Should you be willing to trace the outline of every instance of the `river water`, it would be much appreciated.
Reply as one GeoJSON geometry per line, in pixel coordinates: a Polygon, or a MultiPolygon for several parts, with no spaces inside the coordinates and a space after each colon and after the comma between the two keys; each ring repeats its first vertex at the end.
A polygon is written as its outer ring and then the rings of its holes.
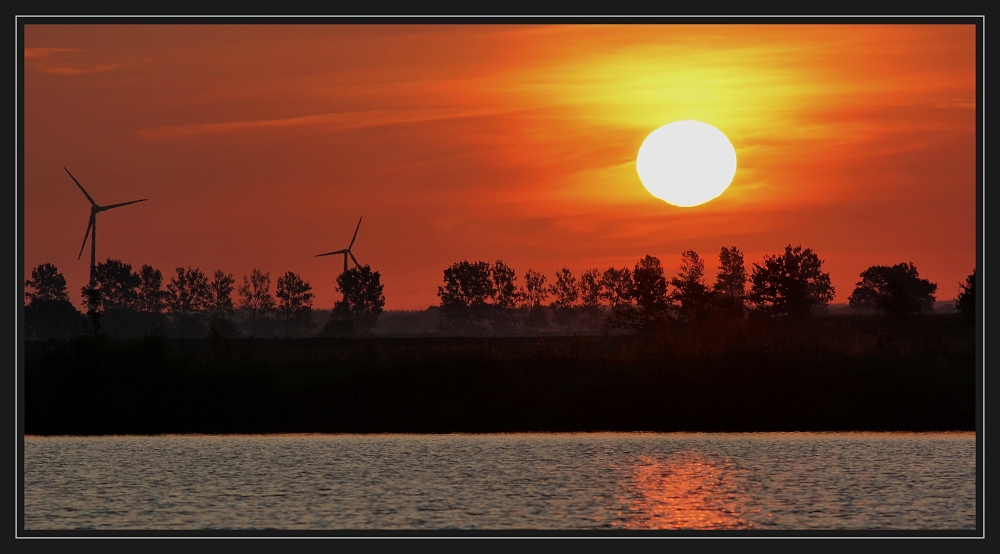
{"type": "Polygon", "coordinates": [[[589,433],[583,434],[433,435],[338,435],[26,437],[24,441],[24,529],[169,530],[384,530],[482,529],[487,530],[700,529],[842,530],[847,529],[923,530],[975,530],[975,435],[971,433],[900,434],[896,433],[802,433],[710,434],[589,433]]]}

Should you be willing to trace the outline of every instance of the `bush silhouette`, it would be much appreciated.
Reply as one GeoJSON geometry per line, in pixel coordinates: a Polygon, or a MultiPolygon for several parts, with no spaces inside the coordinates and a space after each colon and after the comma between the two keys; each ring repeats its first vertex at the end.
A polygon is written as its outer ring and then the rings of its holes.
{"type": "Polygon", "coordinates": [[[962,316],[969,321],[974,321],[977,309],[975,284],[976,278],[976,270],[974,269],[972,273],[967,276],[965,283],[959,285],[961,290],[956,303],[956,308],[962,316]]]}
{"type": "Polygon", "coordinates": [[[890,266],[871,266],[860,274],[861,279],[848,299],[851,307],[860,310],[874,312],[894,317],[908,317],[932,311],[937,285],[919,277],[916,267],[910,261],[890,266]]]}

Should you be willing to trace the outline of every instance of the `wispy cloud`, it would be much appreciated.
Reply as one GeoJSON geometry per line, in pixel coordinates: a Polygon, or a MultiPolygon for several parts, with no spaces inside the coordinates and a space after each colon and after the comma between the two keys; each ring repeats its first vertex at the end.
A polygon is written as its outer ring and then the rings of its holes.
{"type": "Polygon", "coordinates": [[[934,104],[935,107],[943,109],[973,110],[976,108],[975,102],[964,101],[960,100],[934,104]]]}
{"type": "Polygon", "coordinates": [[[24,53],[24,58],[33,69],[39,72],[47,74],[71,76],[106,72],[119,68],[123,64],[111,63],[94,63],[90,61],[79,59],[81,54],[90,50],[67,48],[54,48],[38,47],[36,48],[25,48],[24,53]]]}
{"type": "Polygon", "coordinates": [[[61,54],[68,53],[83,52],[84,50],[69,48],[49,48],[40,47],[36,48],[24,48],[24,59],[29,60],[33,60],[44,59],[61,54]]]}
{"type": "Polygon", "coordinates": [[[90,74],[104,72],[113,70],[121,66],[121,64],[103,64],[82,68],[77,68],[61,66],[39,68],[40,72],[56,75],[77,75],[90,74]]]}
{"type": "Polygon", "coordinates": [[[410,109],[374,110],[313,114],[288,118],[235,121],[212,123],[154,127],[137,131],[139,138],[150,140],[161,140],[183,138],[205,135],[213,135],[297,127],[324,127],[334,130],[339,130],[415,123],[482,116],[496,115],[503,112],[499,110],[410,109]]]}

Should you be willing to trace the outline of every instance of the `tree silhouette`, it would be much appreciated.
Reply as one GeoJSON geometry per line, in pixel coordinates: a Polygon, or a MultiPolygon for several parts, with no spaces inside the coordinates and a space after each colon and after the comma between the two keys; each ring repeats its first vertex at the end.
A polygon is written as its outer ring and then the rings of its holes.
{"type": "Polygon", "coordinates": [[[716,294],[715,303],[719,312],[730,315],[739,316],[743,314],[746,295],[746,285],[747,279],[743,254],[737,247],[721,247],[718,270],[716,277],[716,282],[713,289],[716,294]]]}
{"type": "Polygon", "coordinates": [[[385,305],[385,300],[379,272],[373,272],[369,265],[352,268],[338,276],[336,290],[344,294],[344,299],[336,302],[329,321],[323,333],[329,335],[350,334],[368,335],[376,325],[385,305]]]}
{"type": "MultiPolygon", "coordinates": [[[[116,259],[109,259],[105,262],[98,263],[95,269],[95,287],[101,298],[101,305],[103,310],[122,308],[129,308],[133,309],[137,308],[138,290],[141,284],[141,277],[136,273],[132,271],[132,265],[116,259]]],[[[85,291],[84,293],[85,302],[88,298],[85,291]]]]}
{"type": "Polygon", "coordinates": [[[120,334],[127,336],[137,336],[141,334],[152,332],[162,333],[166,325],[166,317],[163,313],[166,301],[167,293],[162,287],[162,275],[160,271],[148,265],[143,265],[138,273],[139,283],[136,289],[133,307],[128,309],[109,310],[107,316],[108,323],[117,329],[120,334]]]}
{"type": "Polygon", "coordinates": [[[587,270],[581,275],[579,284],[580,292],[580,301],[583,308],[583,313],[586,320],[587,327],[593,330],[598,328],[601,313],[602,295],[602,275],[599,269],[593,268],[587,270]]]}
{"type": "Polygon", "coordinates": [[[750,302],[754,304],[758,312],[775,317],[785,317],[800,318],[810,315],[815,307],[828,304],[833,298],[835,290],[831,283],[829,274],[821,271],[822,261],[811,249],[787,245],[783,255],[773,255],[765,256],[763,265],[754,263],[751,279],[752,285],[749,295],[750,302]]]}
{"type": "Polygon", "coordinates": [[[890,266],[872,266],[860,273],[861,278],[848,300],[851,307],[856,309],[875,312],[894,317],[908,317],[932,311],[937,285],[919,277],[916,267],[910,261],[890,266]]]}
{"type": "Polygon", "coordinates": [[[635,285],[632,272],[629,268],[618,269],[611,267],[604,271],[601,280],[601,298],[609,305],[609,312],[606,322],[608,328],[630,329],[634,327],[636,312],[634,304],[634,293],[635,285]]]}
{"type": "Polygon", "coordinates": [[[251,338],[254,338],[261,322],[266,320],[274,309],[275,305],[274,299],[270,292],[270,272],[262,272],[255,267],[249,276],[243,276],[243,285],[238,288],[239,300],[239,308],[245,310],[250,321],[251,338]]]}
{"type": "Polygon", "coordinates": [[[577,281],[569,269],[565,267],[556,272],[556,280],[548,289],[553,297],[552,306],[554,319],[562,331],[571,326],[575,323],[577,314],[575,310],[579,303],[580,293],[577,281]]]}
{"type": "Polygon", "coordinates": [[[493,307],[492,320],[494,330],[500,332],[512,332],[516,326],[515,311],[519,298],[516,282],[516,272],[499,259],[492,265],[491,272],[493,294],[491,298],[493,307]]]}
{"type": "Polygon", "coordinates": [[[26,291],[25,297],[29,305],[35,302],[69,301],[65,278],[52,263],[43,263],[32,269],[31,279],[25,281],[25,287],[33,290],[26,291]]]}
{"type": "Polygon", "coordinates": [[[143,265],[140,270],[139,275],[140,281],[138,289],[136,306],[139,311],[158,314],[163,312],[166,302],[167,292],[163,290],[162,286],[163,282],[162,273],[158,270],[148,265],[143,265]]]}
{"type": "Polygon", "coordinates": [[[208,304],[208,309],[210,316],[209,327],[211,336],[216,339],[222,339],[237,335],[236,325],[233,319],[234,313],[234,305],[232,297],[234,290],[235,280],[232,274],[228,274],[218,268],[213,275],[213,279],[208,285],[210,296],[208,304]]]}
{"type": "Polygon", "coordinates": [[[444,271],[444,285],[438,287],[438,295],[441,301],[440,316],[442,330],[460,333],[481,332],[485,329],[484,325],[488,317],[489,305],[495,293],[491,267],[488,262],[480,261],[473,262],[463,261],[453,264],[444,271]]]}
{"type": "Polygon", "coordinates": [[[632,295],[637,309],[636,316],[632,323],[632,328],[642,330],[651,328],[663,322],[669,317],[670,303],[667,293],[668,286],[660,260],[653,256],[647,255],[636,264],[632,273],[633,283],[632,295]]]}
{"type": "Polygon", "coordinates": [[[276,295],[278,302],[277,309],[281,317],[285,333],[291,336],[304,336],[310,333],[312,326],[312,308],[313,296],[311,286],[295,273],[289,271],[283,276],[277,279],[276,295]]]}
{"type": "Polygon", "coordinates": [[[189,336],[203,336],[206,331],[206,322],[203,315],[210,305],[211,294],[207,277],[199,268],[189,268],[176,267],[176,276],[173,276],[167,286],[167,304],[173,317],[176,332],[182,337],[189,336]]]}
{"type": "Polygon", "coordinates": [[[620,306],[627,306],[633,303],[633,294],[634,284],[632,272],[629,268],[618,269],[611,267],[603,272],[601,283],[601,297],[607,304],[613,308],[620,306]]]}
{"type": "Polygon", "coordinates": [[[527,328],[538,330],[549,326],[544,309],[544,302],[548,297],[549,291],[545,284],[547,280],[546,276],[536,271],[530,269],[525,272],[525,283],[520,290],[521,309],[525,312],[524,324],[527,328]]]}
{"type": "Polygon", "coordinates": [[[81,288],[81,292],[84,299],[84,304],[87,308],[86,316],[90,323],[92,331],[96,334],[100,332],[101,326],[101,321],[103,313],[102,306],[102,297],[99,289],[95,286],[85,286],[81,288]]]}
{"type": "Polygon", "coordinates": [[[137,337],[144,333],[162,329],[166,319],[158,312],[145,309],[163,292],[150,290],[159,286],[159,272],[148,266],[144,266],[146,275],[134,272],[131,264],[110,258],[106,262],[99,263],[95,269],[95,286],[92,293],[87,286],[82,289],[84,301],[87,305],[93,305],[92,323],[96,329],[100,327],[117,337],[137,337]],[[152,298],[145,294],[150,293],[152,298]]]}
{"type": "Polygon", "coordinates": [[[25,297],[28,303],[25,309],[25,336],[39,339],[56,338],[69,338],[79,333],[85,324],[85,318],[73,305],[69,298],[64,277],[52,263],[42,263],[31,271],[31,279],[25,280],[25,297]]]}
{"type": "Polygon", "coordinates": [[[160,272],[147,265],[142,266],[139,273],[133,272],[131,264],[114,259],[109,259],[95,266],[94,289],[87,286],[81,288],[84,306],[88,306],[88,315],[95,331],[103,327],[118,337],[135,337],[147,332],[162,330],[165,320],[162,311],[165,294],[160,288],[162,283],[162,276],[160,272]]]}
{"type": "Polygon", "coordinates": [[[221,270],[215,270],[212,281],[209,285],[210,298],[209,303],[209,309],[216,314],[229,314],[234,308],[232,297],[234,289],[235,280],[232,274],[227,274],[221,270]]]}
{"type": "Polygon", "coordinates": [[[199,268],[187,268],[177,267],[176,271],[177,275],[173,277],[167,286],[168,304],[172,312],[183,315],[187,315],[193,312],[200,312],[208,309],[211,302],[212,296],[207,277],[199,268]]]}
{"type": "Polygon", "coordinates": [[[957,298],[956,305],[956,309],[963,317],[969,321],[974,321],[977,309],[975,284],[976,278],[976,269],[974,268],[971,274],[967,276],[965,283],[960,283],[960,292],[957,298]]]}
{"type": "Polygon", "coordinates": [[[711,299],[711,293],[704,281],[704,262],[695,251],[689,250],[682,253],[682,260],[678,276],[671,279],[670,284],[674,287],[674,291],[668,296],[670,300],[678,305],[678,311],[682,320],[688,321],[700,319],[707,313],[711,299]]]}

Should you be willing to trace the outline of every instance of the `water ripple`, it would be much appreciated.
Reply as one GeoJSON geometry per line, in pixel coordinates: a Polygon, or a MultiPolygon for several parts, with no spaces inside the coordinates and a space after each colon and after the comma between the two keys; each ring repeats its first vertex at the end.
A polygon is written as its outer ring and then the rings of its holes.
{"type": "Polygon", "coordinates": [[[589,434],[431,435],[353,435],[25,437],[25,525],[27,529],[293,529],[909,529],[975,529],[975,436],[971,433],[907,434],[885,433],[661,434],[589,434]]]}

